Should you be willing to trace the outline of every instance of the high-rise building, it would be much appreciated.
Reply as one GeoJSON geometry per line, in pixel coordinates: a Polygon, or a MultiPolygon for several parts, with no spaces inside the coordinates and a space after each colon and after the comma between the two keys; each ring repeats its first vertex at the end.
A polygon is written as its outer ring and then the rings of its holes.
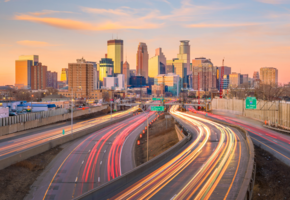
{"type": "Polygon", "coordinates": [[[260,79],[259,72],[258,71],[254,71],[253,75],[253,79],[256,80],[260,79]]]}
{"type": "Polygon", "coordinates": [[[149,59],[148,76],[148,82],[149,86],[154,84],[154,77],[160,74],[165,74],[166,72],[166,58],[163,53],[161,48],[157,48],[155,52],[155,56],[149,59]]]}
{"type": "Polygon", "coordinates": [[[146,85],[146,81],[145,77],[141,76],[131,76],[130,79],[130,86],[133,87],[141,87],[146,85]]]}
{"type": "Polygon", "coordinates": [[[47,70],[47,66],[42,65],[42,63],[38,62],[37,65],[31,67],[31,90],[37,90],[41,89],[42,90],[46,89],[46,85],[47,79],[46,80],[47,70]]]}
{"type": "Polygon", "coordinates": [[[30,60],[16,60],[15,63],[15,87],[17,87],[19,89],[23,88],[30,89],[31,87],[31,71],[32,61],[30,60]]]}
{"type": "Polygon", "coordinates": [[[181,88],[184,88],[185,85],[187,85],[187,79],[186,81],[187,73],[186,63],[185,63],[181,60],[174,58],[174,59],[166,61],[166,67],[167,73],[174,73],[180,77],[181,79],[181,88]]]}
{"type": "Polygon", "coordinates": [[[192,59],[193,77],[193,89],[195,90],[199,90],[208,91],[214,89],[216,89],[217,69],[218,68],[214,67],[210,59],[208,59],[201,57],[202,58],[197,58],[193,60],[192,59]]]}
{"type": "Polygon", "coordinates": [[[187,73],[186,71],[187,76],[192,74],[192,70],[190,64],[190,49],[189,40],[181,40],[180,43],[179,50],[179,54],[177,56],[178,59],[183,61],[186,65],[187,73]]]}
{"type": "Polygon", "coordinates": [[[154,77],[154,85],[164,85],[165,91],[165,92],[169,92],[172,93],[173,96],[178,96],[180,94],[181,88],[181,80],[179,76],[173,73],[170,73],[166,74],[161,74],[154,77]]]}
{"type": "Polygon", "coordinates": [[[240,73],[236,73],[234,72],[230,74],[229,75],[229,82],[228,87],[231,88],[235,88],[239,86],[239,85],[243,83],[243,77],[240,73]]]}
{"type": "Polygon", "coordinates": [[[99,81],[102,82],[104,77],[113,77],[114,75],[114,63],[112,59],[111,58],[107,58],[107,55],[105,55],[105,58],[102,58],[99,64],[99,81]]]}
{"type": "Polygon", "coordinates": [[[118,78],[116,77],[104,77],[103,83],[103,87],[101,88],[112,89],[114,90],[116,87],[120,87],[118,85],[118,78]]]}
{"type": "Polygon", "coordinates": [[[68,68],[62,68],[61,77],[61,81],[65,82],[67,85],[68,81],[68,68]]]}
{"type": "Polygon", "coordinates": [[[118,81],[118,88],[120,89],[124,89],[125,85],[125,75],[123,74],[119,74],[117,75],[118,81]]]}
{"type": "Polygon", "coordinates": [[[36,66],[38,64],[39,60],[39,56],[37,55],[20,55],[18,60],[28,60],[32,61],[32,65],[36,66]]]}
{"type": "Polygon", "coordinates": [[[93,64],[93,78],[94,90],[98,89],[99,75],[98,77],[97,67],[97,63],[92,61],[85,61],[88,63],[93,64]]]}
{"type": "Polygon", "coordinates": [[[76,63],[69,63],[68,66],[69,77],[68,81],[68,92],[70,97],[70,95],[73,90],[73,98],[88,98],[91,91],[93,91],[94,87],[93,78],[93,64],[89,63],[88,63],[82,58],[83,59],[78,59],[76,63]]]}
{"type": "Polygon", "coordinates": [[[228,89],[229,85],[229,75],[224,75],[223,78],[223,89],[228,89]]]}
{"type": "Polygon", "coordinates": [[[262,67],[264,68],[260,68],[260,78],[263,84],[278,84],[278,70],[276,68],[270,67],[262,67]]]}
{"type": "Polygon", "coordinates": [[[148,61],[149,55],[147,49],[147,45],[144,43],[139,42],[136,58],[136,74],[137,76],[141,76],[145,77],[147,83],[148,81],[148,61]]]}
{"type": "Polygon", "coordinates": [[[58,88],[57,77],[57,72],[55,72],[47,71],[46,76],[46,87],[49,87],[57,89],[58,88]]]}
{"type": "Polygon", "coordinates": [[[130,67],[128,62],[126,60],[125,63],[123,65],[123,72],[125,81],[124,82],[125,86],[124,86],[126,89],[128,84],[129,86],[130,72],[130,67]]]}
{"type": "Polygon", "coordinates": [[[107,41],[107,58],[111,58],[114,63],[114,73],[115,75],[120,74],[122,74],[123,60],[123,40],[119,40],[115,39],[113,40],[111,40],[107,41]]]}
{"type": "MultiPolygon", "coordinates": [[[[221,78],[222,67],[220,66],[221,67],[217,67],[217,88],[220,89],[221,80],[222,76],[221,78]]],[[[225,66],[223,68],[224,72],[223,70],[223,75],[227,75],[231,74],[231,67],[225,66]]]]}
{"type": "Polygon", "coordinates": [[[248,74],[242,74],[242,84],[248,84],[249,86],[249,79],[248,74]]]}

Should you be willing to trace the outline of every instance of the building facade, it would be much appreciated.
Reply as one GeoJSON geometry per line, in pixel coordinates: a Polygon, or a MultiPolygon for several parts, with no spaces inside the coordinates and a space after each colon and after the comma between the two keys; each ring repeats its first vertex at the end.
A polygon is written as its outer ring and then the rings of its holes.
{"type": "Polygon", "coordinates": [[[166,74],[166,58],[163,53],[161,48],[157,48],[155,51],[155,56],[149,59],[148,74],[148,82],[149,86],[154,84],[154,77],[160,74],[166,74]]]}
{"type": "Polygon", "coordinates": [[[214,67],[210,59],[208,59],[201,57],[202,58],[197,58],[193,60],[192,59],[193,77],[193,89],[196,90],[210,91],[212,89],[216,89],[217,69],[218,68],[214,67]]]}
{"type": "Polygon", "coordinates": [[[179,50],[179,54],[177,56],[178,59],[182,61],[185,65],[186,71],[186,79],[187,87],[193,88],[192,87],[192,82],[188,81],[191,79],[187,76],[191,76],[192,72],[192,66],[190,64],[190,49],[189,40],[181,40],[180,43],[179,50]]]}
{"type": "Polygon", "coordinates": [[[101,88],[104,89],[102,88],[106,89],[110,89],[114,90],[116,87],[120,87],[118,85],[118,78],[116,77],[104,77],[104,81],[103,82],[104,86],[101,88]]]}
{"type": "Polygon", "coordinates": [[[256,80],[260,79],[259,72],[258,71],[254,71],[253,75],[253,79],[256,80]]]}
{"type": "Polygon", "coordinates": [[[126,89],[128,84],[129,86],[130,72],[130,66],[128,62],[126,60],[125,63],[123,65],[123,71],[125,82],[124,81],[125,86],[124,86],[126,89]]]}
{"type": "Polygon", "coordinates": [[[123,74],[119,74],[117,75],[118,83],[118,89],[122,89],[121,90],[125,88],[125,75],[123,74]]]}
{"type": "Polygon", "coordinates": [[[93,75],[93,64],[89,63],[88,63],[83,59],[78,59],[76,63],[69,63],[68,66],[69,78],[68,91],[70,94],[73,90],[73,98],[87,98],[89,97],[89,93],[94,90],[93,75]]]}
{"type": "Polygon", "coordinates": [[[39,56],[37,55],[20,55],[18,60],[23,60],[21,61],[25,60],[29,60],[32,61],[32,65],[36,66],[38,64],[39,60],[39,56]]]}
{"type": "Polygon", "coordinates": [[[68,84],[68,68],[62,68],[61,77],[61,81],[65,82],[64,83],[68,84]]]}
{"type": "Polygon", "coordinates": [[[105,55],[105,58],[102,58],[99,64],[99,81],[102,82],[105,77],[113,77],[114,75],[114,63],[112,59],[108,58],[107,59],[107,55],[105,55]]]}
{"type": "Polygon", "coordinates": [[[260,68],[260,78],[263,84],[273,84],[277,85],[278,83],[278,70],[276,68],[270,67],[262,67],[264,68],[260,68]]]}
{"type": "Polygon", "coordinates": [[[227,75],[231,74],[231,67],[225,66],[222,67],[223,66],[217,67],[217,88],[219,89],[224,87],[221,85],[221,81],[223,77],[221,76],[222,74],[222,68],[223,70],[223,75],[227,75]]]}
{"type": "Polygon", "coordinates": [[[16,60],[15,63],[15,87],[17,87],[19,89],[23,88],[30,89],[31,87],[31,67],[33,62],[30,60],[16,60]]]}
{"type": "Polygon", "coordinates": [[[235,88],[239,86],[239,85],[243,83],[243,77],[240,73],[236,73],[234,72],[230,74],[229,75],[229,83],[228,88],[235,88]]]}
{"type": "Polygon", "coordinates": [[[133,87],[139,87],[144,86],[146,85],[146,81],[145,77],[141,76],[131,76],[130,79],[130,86],[133,87]]]}
{"type": "Polygon", "coordinates": [[[107,58],[111,58],[114,63],[114,73],[115,75],[120,74],[122,74],[123,64],[123,40],[119,40],[115,39],[113,40],[111,40],[107,41],[107,58]]]}
{"type": "Polygon", "coordinates": [[[42,63],[38,63],[36,66],[32,66],[31,69],[31,90],[42,90],[46,89],[47,77],[46,79],[47,71],[47,66],[42,65],[42,63]]]}
{"type": "MultiPolygon", "coordinates": [[[[169,92],[174,96],[178,96],[180,94],[181,88],[181,80],[179,76],[173,73],[167,73],[169,74],[165,74],[157,75],[154,79],[154,85],[163,85],[165,90],[165,92],[169,92]]],[[[153,86],[152,88],[152,95],[153,93],[153,86]]]]}
{"type": "Polygon", "coordinates": [[[130,78],[132,76],[136,76],[137,74],[136,73],[136,69],[131,70],[133,69],[131,69],[130,72],[130,78]]]}
{"type": "Polygon", "coordinates": [[[47,71],[46,78],[46,87],[49,87],[57,89],[58,87],[57,76],[57,72],[55,72],[47,71]]]}
{"type": "Polygon", "coordinates": [[[166,61],[166,67],[167,73],[174,73],[180,77],[181,79],[181,87],[184,88],[184,86],[187,87],[187,72],[186,63],[185,63],[181,60],[174,58],[174,59],[166,61]],[[171,72],[172,71],[174,72],[171,72]]]}
{"type": "Polygon", "coordinates": [[[141,43],[141,41],[138,46],[136,58],[136,74],[137,76],[141,76],[145,77],[146,81],[147,84],[148,82],[148,63],[149,55],[147,49],[147,45],[145,43],[141,43]]]}

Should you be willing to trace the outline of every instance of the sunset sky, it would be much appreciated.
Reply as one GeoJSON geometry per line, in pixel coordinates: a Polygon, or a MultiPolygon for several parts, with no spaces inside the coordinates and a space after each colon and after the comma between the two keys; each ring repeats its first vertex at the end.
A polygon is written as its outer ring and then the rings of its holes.
{"type": "Polygon", "coordinates": [[[124,40],[124,60],[128,61],[132,70],[136,68],[136,54],[138,43],[143,41],[148,45],[149,57],[153,57],[156,48],[161,47],[167,59],[175,58],[178,52],[179,40],[190,40],[191,50],[191,59],[202,56],[211,59],[214,65],[221,66],[224,57],[226,66],[231,66],[233,72],[248,73],[251,78],[254,71],[258,71],[262,67],[278,67],[278,83],[290,83],[290,0],[248,0],[238,1],[222,0],[218,1],[206,0],[68,0],[0,0],[0,85],[15,84],[15,62],[19,55],[39,55],[40,61],[52,71],[57,71],[60,77],[61,68],[68,67],[68,63],[74,62],[83,56],[86,60],[99,62],[107,50],[107,39],[118,38],[124,40]]]}

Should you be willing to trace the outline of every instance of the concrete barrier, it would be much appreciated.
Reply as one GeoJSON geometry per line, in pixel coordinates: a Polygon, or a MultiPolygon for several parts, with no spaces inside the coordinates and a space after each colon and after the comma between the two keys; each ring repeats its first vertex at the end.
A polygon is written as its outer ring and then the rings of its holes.
{"type": "Polygon", "coordinates": [[[80,137],[87,135],[113,124],[117,123],[126,119],[132,116],[132,114],[129,114],[125,116],[120,118],[114,119],[112,121],[108,121],[86,129],[75,132],[73,134],[65,135],[61,137],[41,144],[37,146],[18,153],[8,157],[0,160],[0,170],[5,168],[11,165],[26,159],[33,156],[37,155],[57,146],[73,140],[80,137]]]}
{"type": "Polygon", "coordinates": [[[176,125],[175,124],[175,129],[177,136],[180,142],[184,137],[185,137],[180,128],[176,125]]]}
{"type": "Polygon", "coordinates": [[[155,169],[152,168],[155,167],[178,150],[189,141],[191,137],[188,137],[184,136],[184,138],[172,147],[149,161],[124,174],[110,181],[105,184],[95,188],[85,193],[80,196],[75,198],[75,200],[83,199],[84,200],[106,199],[107,199],[107,197],[112,191],[116,192],[120,192],[124,190],[126,188],[127,184],[133,183],[140,180],[140,176],[143,176],[142,177],[155,170],[155,169]]]}
{"type": "MultiPolygon", "coordinates": [[[[30,129],[55,123],[58,122],[65,121],[71,118],[71,113],[65,113],[67,114],[63,114],[50,117],[36,119],[31,121],[26,120],[25,122],[19,123],[15,123],[10,125],[5,125],[0,127],[0,136],[13,133],[30,129]]],[[[101,107],[96,107],[89,109],[84,110],[80,110],[73,112],[73,117],[75,118],[86,115],[99,112],[103,110],[107,109],[107,106],[99,106],[101,107]]],[[[22,117],[28,117],[29,119],[29,115],[24,115],[26,116],[19,116],[22,117]]],[[[9,122],[5,123],[9,124],[9,122]]],[[[7,120],[9,119],[8,117],[7,120]]]]}

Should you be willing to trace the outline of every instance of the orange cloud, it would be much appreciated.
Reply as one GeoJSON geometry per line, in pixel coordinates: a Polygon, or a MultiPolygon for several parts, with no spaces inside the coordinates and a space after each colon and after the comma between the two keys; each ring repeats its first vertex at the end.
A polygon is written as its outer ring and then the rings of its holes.
{"type": "Polygon", "coordinates": [[[159,28],[161,24],[146,23],[138,25],[122,25],[118,23],[109,22],[101,24],[94,24],[75,20],[67,19],[56,18],[42,17],[44,18],[27,15],[19,15],[15,16],[16,21],[17,20],[29,21],[48,25],[59,28],[73,30],[80,30],[97,31],[108,30],[129,29],[150,29],[159,28]]]}
{"type": "Polygon", "coordinates": [[[34,47],[40,47],[51,46],[55,46],[57,45],[53,45],[46,42],[38,41],[22,40],[24,41],[17,41],[17,44],[25,46],[34,47]]]}
{"type": "Polygon", "coordinates": [[[66,13],[71,14],[74,12],[66,11],[60,11],[48,10],[44,10],[40,12],[30,12],[31,15],[38,16],[51,14],[60,13],[66,13]]]}
{"type": "Polygon", "coordinates": [[[129,16],[129,14],[125,12],[123,11],[125,10],[118,9],[112,10],[114,9],[107,9],[109,10],[105,9],[91,8],[85,7],[81,7],[81,10],[88,13],[104,14],[116,15],[125,16],[129,16]]]}
{"type": "Polygon", "coordinates": [[[253,26],[260,25],[260,23],[249,23],[233,24],[206,24],[202,23],[200,24],[194,24],[186,25],[186,27],[195,28],[217,28],[232,27],[238,27],[249,26],[253,26]]]}

